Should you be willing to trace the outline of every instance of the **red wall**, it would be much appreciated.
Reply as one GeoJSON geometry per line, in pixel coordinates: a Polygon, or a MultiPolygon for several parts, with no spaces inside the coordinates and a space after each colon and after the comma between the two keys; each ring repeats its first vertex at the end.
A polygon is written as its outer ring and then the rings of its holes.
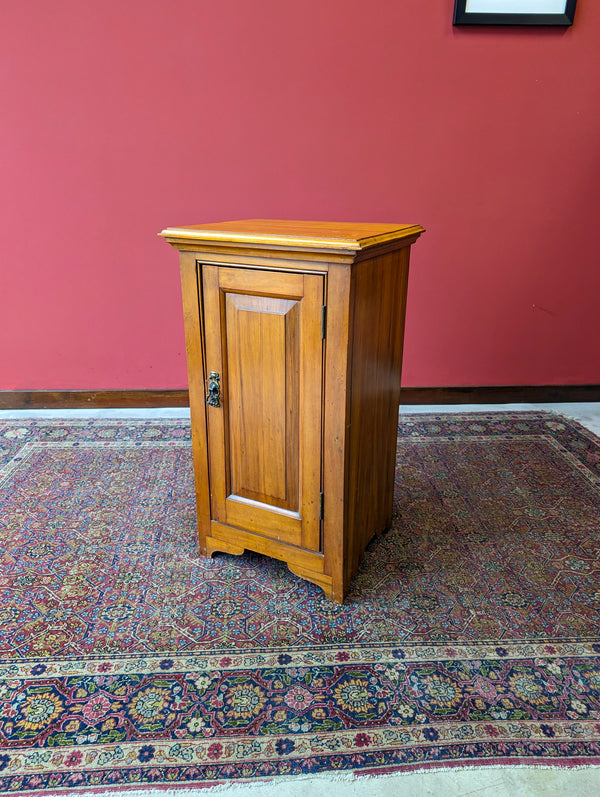
{"type": "Polygon", "coordinates": [[[568,30],[452,28],[452,0],[348,0],[214,0],[23,0],[3,4],[0,26],[0,281],[0,389],[89,389],[180,388],[187,384],[176,252],[155,235],[165,226],[234,218],[267,217],[422,223],[428,230],[413,249],[406,337],[404,383],[412,386],[600,383],[598,344],[600,189],[600,3],[579,0],[575,25],[568,30]]]}

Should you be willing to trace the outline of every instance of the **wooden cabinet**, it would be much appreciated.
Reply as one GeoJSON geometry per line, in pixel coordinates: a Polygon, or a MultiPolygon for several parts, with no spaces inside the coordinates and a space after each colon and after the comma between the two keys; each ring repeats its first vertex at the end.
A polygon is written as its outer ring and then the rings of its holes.
{"type": "Polygon", "coordinates": [[[368,541],[391,523],[402,348],[410,246],[423,231],[420,226],[248,220],[166,229],[160,234],[179,251],[186,336],[200,550],[206,556],[218,551],[241,554],[246,548],[283,560],[294,573],[321,586],[329,598],[342,602],[368,541]]]}

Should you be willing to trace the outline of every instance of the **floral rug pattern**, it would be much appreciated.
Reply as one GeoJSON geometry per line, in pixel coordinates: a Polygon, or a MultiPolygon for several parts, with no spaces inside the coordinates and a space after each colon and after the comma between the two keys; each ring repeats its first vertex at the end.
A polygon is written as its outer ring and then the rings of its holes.
{"type": "Polygon", "coordinates": [[[174,786],[340,770],[378,771],[473,763],[600,763],[600,440],[574,422],[542,412],[403,416],[399,426],[394,527],[370,545],[343,607],[326,600],[319,588],[292,575],[283,563],[254,555],[197,557],[190,432],[186,421],[5,421],[0,423],[0,792],[49,791],[144,785],[174,786]]]}

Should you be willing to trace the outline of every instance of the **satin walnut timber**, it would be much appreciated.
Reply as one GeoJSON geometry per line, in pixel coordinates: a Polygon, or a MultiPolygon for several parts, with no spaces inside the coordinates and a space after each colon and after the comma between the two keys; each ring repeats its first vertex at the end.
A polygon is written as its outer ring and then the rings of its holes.
{"type": "Polygon", "coordinates": [[[361,224],[268,220],[249,220],[165,229],[161,234],[180,254],[186,338],[200,550],[207,557],[218,551],[241,554],[246,548],[285,561],[292,572],[322,587],[328,597],[342,603],[367,543],[391,524],[399,395],[410,246],[424,230],[418,225],[361,224]]]}

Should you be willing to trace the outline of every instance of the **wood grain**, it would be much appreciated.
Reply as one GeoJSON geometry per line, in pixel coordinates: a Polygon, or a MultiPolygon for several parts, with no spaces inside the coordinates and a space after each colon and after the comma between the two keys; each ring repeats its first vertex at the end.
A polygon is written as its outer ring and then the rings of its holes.
{"type": "Polygon", "coordinates": [[[231,527],[213,520],[211,528],[213,537],[210,543],[214,550],[228,550],[219,548],[219,541],[224,542],[231,546],[251,550],[284,561],[293,566],[301,567],[305,570],[317,574],[323,574],[324,566],[324,556],[318,552],[308,551],[299,547],[274,541],[262,536],[254,534],[243,529],[231,527]]]}
{"type": "Polygon", "coordinates": [[[321,463],[321,421],[320,417],[322,345],[320,323],[324,281],[322,276],[283,272],[274,282],[271,274],[263,271],[205,265],[202,269],[207,367],[220,373],[222,392],[222,407],[207,407],[213,518],[225,524],[247,529],[263,536],[315,550],[320,548],[319,500],[321,463]]]}
{"type": "Polygon", "coordinates": [[[226,319],[228,402],[230,433],[231,478],[230,493],[298,512],[299,483],[298,438],[299,430],[297,377],[300,368],[298,343],[300,315],[299,301],[294,299],[226,293],[226,319]]]}
{"type": "Polygon", "coordinates": [[[360,263],[354,268],[352,289],[353,309],[351,368],[351,389],[349,461],[348,469],[349,477],[347,508],[349,516],[348,547],[345,558],[346,580],[356,571],[364,549],[374,535],[383,532],[391,523],[404,327],[409,249],[403,248],[387,255],[360,263]]]}
{"type": "Polygon", "coordinates": [[[208,443],[204,411],[204,381],[205,369],[203,341],[204,337],[201,325],[201,299],[199,289],[199,276],[195,257],[192,253],[182,252],[180,258],[180,265],[188,372],[194,467],[199,543],[200,552],[206,553],[206,537],[210,532],[211,511],[210,492],[208,473],[208,443]]]}
{"type": "Polygon", "coordinates": [[[424,230],[418,225],[369,223],[303,221],[248,219],[165,229],[159,234],[168,239],[192,239],[210,241],[245,243],[259,243],[276,246],[281,245],[292,247],[300,246],[337,249],[360,250],[389,241],[394,241],[419,234],[424,230]]]}
{"type": "Polygon", "coordinates": [[[0,410],[77,409],[128,408],[164,408],[189,407],[189,392],[186,388],[173,390],[167,389],[90,390],[8,390],[0,391],[0,410]]]}
{"type": "Polygon", "coordinates": [[[324,420],[323,441],[323,481],[324,503],[323,534],[323,552],[325,556],[325,572],[332,577],[332,598],[338,602],[342,602],[348,587],[344,569],[349,534],[347,505],[348,495],[348,474],[347,470],[350,432],[350,330],[352,325],[351,288],[351,270],[339,264],[331,264],[327,278],[327,325],[325,345],[323,413],[324,420]]]}
{"type": "MultiPolygon", "coordinates": [[[[202,325],[186,310],[186,325],[192,338],[201,334],[202,342],[189,345],[190,369],[199,369],[202,355],[204,372],[218,371],[223,398],[220,407],[206,406],[198,388],[198,375],[190,372],[190,400],[195,407],[192,423],[205,426],[198,436],[200,467],[207,455],[209,467],[198,476],[205,481],[199,503],[206,552],[252,550],[286,561],[292,571],[322,587],[326,595],[339,603],[344,599],[368,541],[391,523],[396,437],[409,255],[410,246],[423,229],[415,225],[347,225],[250,220],[165,231],[165,238],[181,252],[182,261],[195,256],[199,264],[202,325]],[[206,531],[206,484],[210,484],[210,531],[206,531]],[[237,259],[225,262],[225,251],[237,259]]],[[[183,290],[195,290],[190,280],[183,290]]]]}

